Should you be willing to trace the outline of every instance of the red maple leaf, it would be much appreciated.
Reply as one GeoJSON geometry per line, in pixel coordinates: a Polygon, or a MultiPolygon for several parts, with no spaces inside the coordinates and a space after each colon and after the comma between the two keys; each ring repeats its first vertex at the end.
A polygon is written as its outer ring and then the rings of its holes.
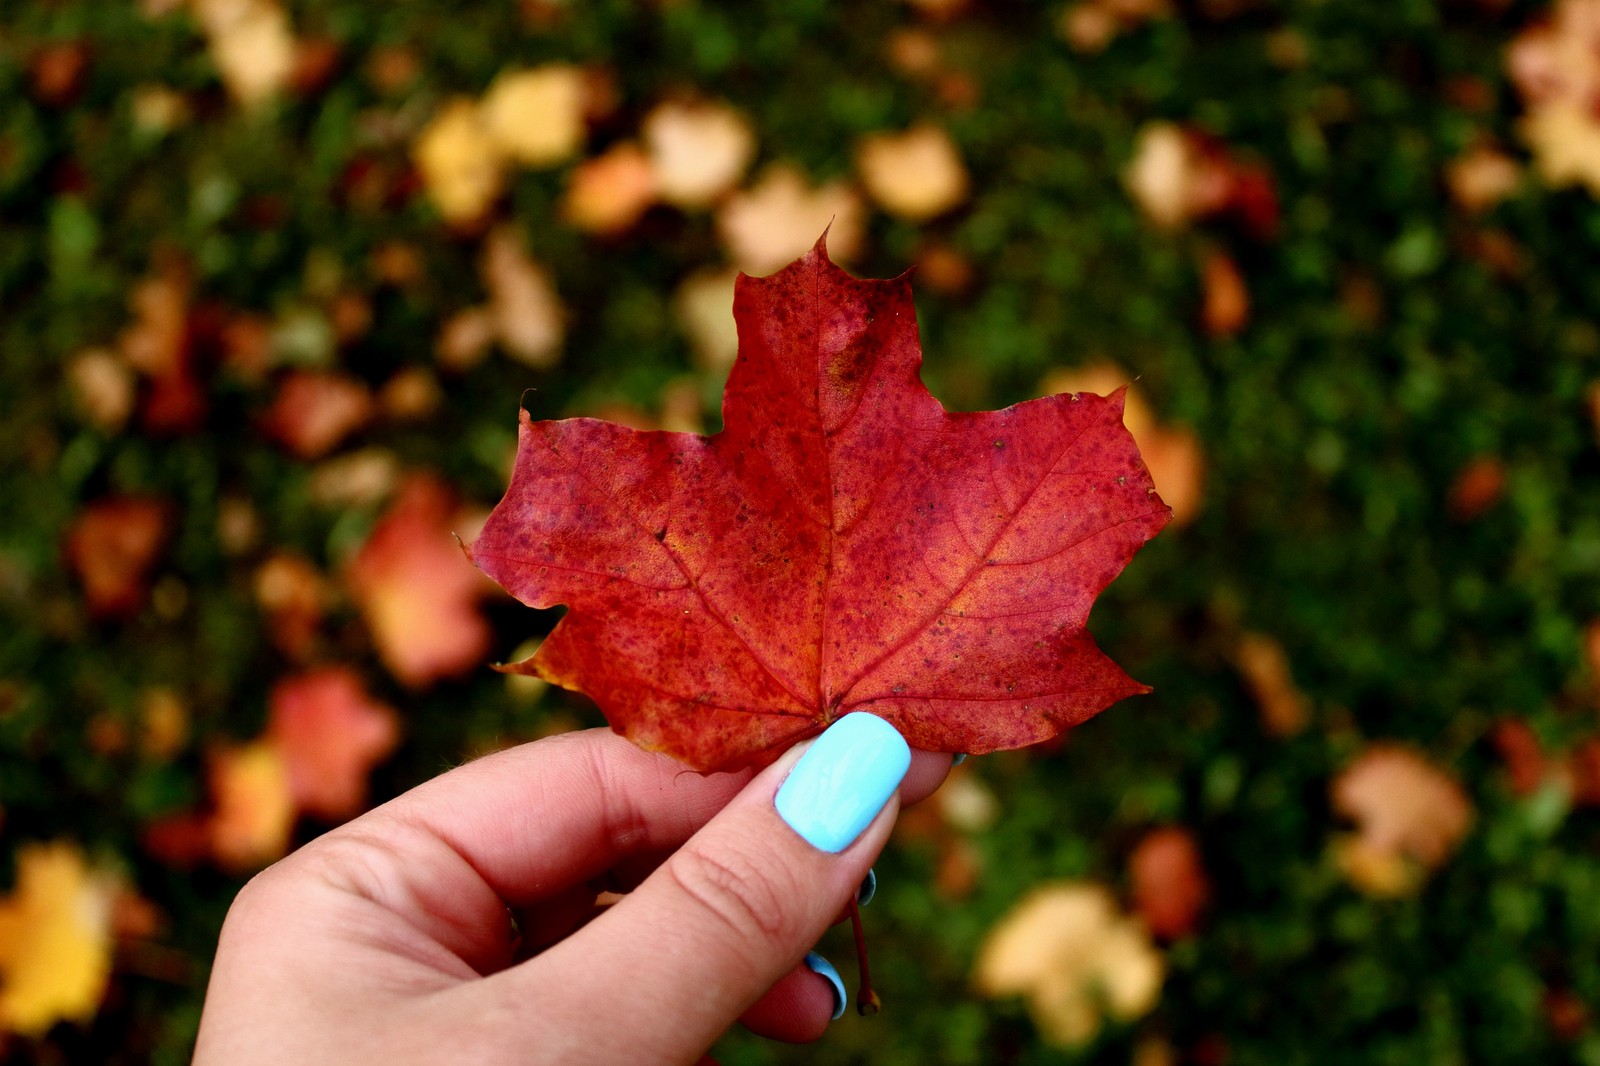
{"type": "Polygon", "coordinates": [[[1018,747],[1053,736],[1123,697],[1146,691],[1099,651],[1084,626],[1094,598],[1170,517],[1121,421],[1122,396],[1056,395],[993,412],[947,413],[923,386],[910,279],[855,280],[830,262],[821,240],[810,253],[769,278],[740,277],[734,300],[741,348],[724,393],[724,431],[714,435],[637,431],[593,419],[533,422],[524,410],[511,485],[469,552],[475,563],[524,603],[541,608],[565,603],[570,611],[530,660],[506,667],[590,695],[620,734],[707,771],[762,762],[852,710],[870,711],[893,723],[915,748],[976,753],[1018,747]]]}

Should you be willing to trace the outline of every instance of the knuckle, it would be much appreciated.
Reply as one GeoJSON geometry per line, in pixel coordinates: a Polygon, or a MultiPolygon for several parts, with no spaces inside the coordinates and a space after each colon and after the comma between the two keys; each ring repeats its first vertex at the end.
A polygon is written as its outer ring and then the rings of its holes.
{"type": "Polygon", "coordinates": [[[774,855],[771,862],[761,862],[761,849],[712,848],[691,841],[675,855],[665,868],[679,889],[739,942],[758,950],[774,947],[785,947],[802,936],[795,914],[800,888],[774,855]]]}

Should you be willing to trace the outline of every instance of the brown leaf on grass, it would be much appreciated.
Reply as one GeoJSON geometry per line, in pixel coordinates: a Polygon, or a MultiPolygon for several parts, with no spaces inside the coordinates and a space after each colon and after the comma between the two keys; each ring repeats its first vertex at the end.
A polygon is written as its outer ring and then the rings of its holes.
{"type": "Polygon", "coordinates": [[[1336,812],[1355,821],[1357,833],[1338,842],[1336,854],[1345,873],[1357,887],[1375,896],[1405,895],[1419,888],[1425,875],[1445,863],[1472,825],[1475,810],[1458,781],[1407,748],[1375,743],[1348,766],[1331,784],[1331,802],[1336,812]]]}
{"type": "Polygon", "coordinates": [[[1164,977],[1164,960],[1141,923],[1124,916],[1105,887],[1083,882],[1056,882],[1037,887],[991,929],[975,964],[974,979],[979,991],[988,996],[1024,995],[1032,1017],[1049,1043],[1068,1048],[1085,1045],[1098,1034],[1106,1018],[1125,1022],[1145,1015],[1155,1007],[1164,977]]]}
{"type": "Polygon", "coordinates": [[[290,659],[302,659],[309,653],[332,593],[328,583],[310,562],[296,555],[281,553],[268,558],[257,570],[254,583],[257,602],[267,616],[269,636],[277,647],[290,659]]]}
{"type": "Polygon", "coordinates": [[[753,186],[730,197],[717,214],[718,228],[734,266],[751,275],[769,275],[814,246],[818,234],[826,229],[829,254],[835,262],[847,263],[858,254],[865,214],[858,194],[847,184],[836,182],[813,188],[799,169],[782,163],[767,167],[753,186]]]}
{"type": "MultiPolygon", "coordinates": [[[[564,336],[564,312],[547,268],[532,260],[517,233],[508,227],[496,227],[485,240],[480,268],[483,281],[489,294],[488,314],[495,336],[508,355],[529,366],[549,367],[557,361],[564,336]]],[[[471,342],[465,338],[454,338],[464,348],[471,342]]]]}
{"type": "Polygon", "coordinates": [[[338,372],[292,371],[280,384],[276,398],[264,415],[261,424],[266,435],[280,444],[293,455],[304,460],[320,458],[369,423],[376,407],[370,390],[360,379],[338,372]]]}
{"type": "Polygon", "coordinates": [[[457,512],[456,495],[441,481],[426,475],[412,476],[345,571],[346,582],[366,621],[379,655],[397,679],[410,688],[424,688],[443,678],[457,676],[477,666],[488,652],[491,633],[478,605],[491,588],[466,559],[452,535],[457,512]]]}
{"type": "Polygon", "coordinates": [[[66,107],[75,102],[83,86],[89,65],[90,53],[87,42],[79,39],[53,42],[37,49],[30,58],[28,65],[29,89],[35,101],[50,107],[66,107]]]}
{"type": "Polygon", "coordinates": [[[1310,719],[1309,703],[1294,682],[1287,655],[1280,644],[1271,637],[1256,633],[1244,633],[1234,649],[1234,661],[1259,709],[1263,725],[1269,734],[1279,737],[1292,736],[1302,731],[1310,719]]]}
{"type": "Polygon", "coordinates": [[[1522,178],[1522,169],[1515,161],[1488,142],[1480,141],[1448,164],[1445,175],[1446,185],[1454,202],[1470,214],[1483,214],[1514,193],[1522,178]]]}
{"type": "Polygon", "coordinates": [[[1201,319],[1204,329],[1212,336],[1234,336],[1248,324],[1251,309],[1249,292],[1243,275],[1232,258],[1219,250],[1212,250],[1204,256],[1201,274],[1203,299],[1201,319]]]}
{"type": "Polygon", "coordinates": [[[578,67],[556,63],[530,69],[501,72],[484,95],[481,106],[481,126],[502,156],[524,166],[540,168],[558,165],[577,154],[587,134],[584,113],[584,74],[578,67]]]}
{"type": "Polygon", "coordinates": [[[188,707],[173,690],[163,687],[155,687],[144,691],[140,701],[140,748],[145,757],[158,762],[166,762],[176,756],[188,743],[190,734],[190,716],[188,707]]]}
{"type": "Polygon", "coordinates": [[[135,378],[125,360],[112,350],[94,348],[78,353],[68,365],[67,378],[73,392],[76,405],[88,422],[109,435],[122,430],[132,412],[135,400],[135,378]]]}
{"type": "Polygon", "coordinates": [[[392,752],[399,740],[398,718],[393,708],[371,698],[356,671],[342,665],[312,670],[278,682],[271,691],[268,737],[278,748],[287,769],[290,795],[299,811],[327,820],[343,820],[359,813],[366,807],[369,770],[392,752]]]}
{"type": "Polygon", "coordinates": [[[144,497],[118,496],[102,499],[85,507],[65,536],[64,551],[66,561],[80,582],[91,617],[106,620],[125,620],[137,614],[143,607],[149,591],[149,575],[167,535],[169,508],[160,501],[144,497]]]}
{"type": "Polygon", "coordinates": [[[488,306],[473,306],[455,313],[444,321],[435,342],[435,353],[439,366],[445,371],[462,373],[478,365],[486,358],[497,333],[494,315],[488,306]]]}
{"type": "Polygon", "coordinates": [[[922,222],[946,213],[966,200],[970,192],[970,180],[965,166],[948,134],[940,127],[924,124],[899,133],[874,133],[863,139],[857,150],[857,168],[868,195],[889,213],[914,222],[922,222]]]}
{"type": "Polygon", "coordinates": [[[649,207],[656,202],[659,193],[656,176],[649,159],[638,144],[628,141],[615,145],[600,156],[584,162],[573,170],[561,207],[562,219],[580,230],[601,235],[617,235],[632,227],[649,207]]]}
{"type": "Polygon", "coordinates": [[[28,1037],[41,1037],[58,1021],[88,1022],[97,1011],[109,980],[112,961],[112,909],[118,886],[115,878],[94,871],[77,845],[61,842],[25,845],[17,851],[15,888],[8,897],[0,898],[0,1036],[9,1031],[28,1037]]]}
{"type": "Polygon", "coordinates": [[[1155,936],[1165,940],[1178,940],[1194,932],[1210,897],[1210,887],[1194,837],[1188,830],[1178,827],[1154,829],[1142,838],[1129,858],[1128,867],[1135,907],[1155,936]]]}
{"type": "Polygon", "coordinates": [[[235,99],[246,107],[259,105],[287,85],[294,73],[297,49],[287,15],[274,0],[191,0],[192,9],[206,36],[211,57],[224,84],[235,99]]]}
{"type": "Polygon", "coordinates": [[[1193,521],[1203,503],[1204,459],[1197,436],[1183,426],[1166,426],[1160,423],[1130,374],[1110,363],[1101,363],[1085,367],[1060,369],[1050,372],[1040,384],[1039,394],[1086,392],[1107,395],[1119,388],[1129,386],[1125,399],[1124,424],[1133,436],[1160,497],[1171,507],[1175,527],[1193,521]]]}
{"type": "Polygon", "coordinates": [[[644,120],[641,131],[644,146],[661,200],[685,209],[705,209],[737,184],[755,153],[755,136],[746,117],[724,103],[694,102],[668,102],[657,106],[644,120]]]}
{"type": "Polygon", "coordinates": [[[176,256],[158,256],[155,271],[134,288],[128,302],[134,319],[119,337],[119,348],[125,361],[147,380],[140,407],[141,419],[146,429],[156,433],[190,433],[203,423],[208,401],[195,375],[189,325],[191,283],[188,268],[176,256]]]}
{"type": "Polygon", "coordinates": [[[1550,779],[1553,767],[1536,733],[1524,720],[1507,717],[1497,722],[1490,733],[1491,742],[1506,767],[1508,782],[1513,793],[1519,796],[1532,795],[1550,779]]]}

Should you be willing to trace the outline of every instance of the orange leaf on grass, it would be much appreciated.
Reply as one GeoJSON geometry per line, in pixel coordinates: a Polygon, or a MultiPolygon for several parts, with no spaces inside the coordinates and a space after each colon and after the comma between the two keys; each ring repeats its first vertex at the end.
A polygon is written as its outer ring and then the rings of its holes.
{"type": "Polygon", "coordinates": [[[369,770],[392,752],[399,739],[398,717],[392,708],[371,698],[354,669],[335,665],[310,671],[278,682],[271,691],[268,736],[281,752],[288,776],[290,794],[298,810],[323,819],[336,820],[352,817],[366,807],[369,770]]]}
{"type": "Polygon", "coordinates": [[[345,374],[327,372],[297,371],[288,375],[280,384],[276,399],[262,418],[263,430],[296,457],[307,460],[320,458],[368,423],[374,412],[374,402],[370,389],[360,380],[345,374]]]}
{"type": "Polygon", "coordinates": [[[1056,395],[995,412],[948,413],[919,381],[920,356],[909,279],[856,280],[832,264],[820,240],[812,251],[769,279],[740,278],[735,298],[741,348],[724,393],[724,430],[716,435],[637,431],[589,419],[536,423],[522,411],[518,454],[510,488],[470,550],[474,561],[522,601],[538,608],[567,603],[569,612],[531,660],[508,667],[593,696],[618,732],[706,771],[761,762],[852,710],[875,712],[921,749],[980,753],[1047,740],[1125,696],[1147,691],[1100,652],[1084,626],[1095,597],[1169,518],[1122,420],[1123,395],[1056,395]]]}
{"type": "Polygon", "coordinates": [[[1128,864],[1135,907],[1156,937],[1168,940],[1180,939],[1194,931],[1210,896],[1210,887],[1193,834],[1179,826],[1154,829],[1142,838],[1129,859],[1128,864]]]}
{"type": "Polygon", "coordinates": [[[412,688],[423,688],[442,678],[458,676],[479,664],[488,651],[492,633],[478,606],[489,587],[464,559],[452,535],[458,507],[455,495],[442,481],[428,475],[412,476],[345,571],[346,581],[365,619],[381,658],[398,680],[412,688]]]}
{"type": "MultiPolygon", "coordinates": [[[[247,745],[215,751],[208,762],[208,778],[214,809],[203,823],[212,854],[224,868],[241,872],[267,865],[286,854],[296,816],[287,762],[277,744],[261,738],[247,745]]],[[[173,820],[172,836],[182,843],[183,816],[173,820]]]]}
{"type": "Polygon", "coordinates": [[[90,614],[99,619],[126,620],[143,608],[149,585],[149,573],[167,535],[169,509],[163,502],[149,498],[127,496],[105,498],[86,507],[65,536],[64,557],[82,585],[90,614]]]}

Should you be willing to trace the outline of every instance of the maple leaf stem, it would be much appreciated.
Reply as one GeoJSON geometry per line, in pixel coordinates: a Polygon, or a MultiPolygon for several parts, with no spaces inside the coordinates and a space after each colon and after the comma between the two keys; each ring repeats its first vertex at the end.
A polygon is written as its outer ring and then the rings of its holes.
{"type": "Polygon", "coordinates": [[[860,1016],[876,1015],[881,1010],[881,1002],[871,986],[868,963],[868,958],[858,902],[853,896],[849,904],[849,912],[853,930],[859,973],[859,988],[855,1006],[860,1016]]]}

